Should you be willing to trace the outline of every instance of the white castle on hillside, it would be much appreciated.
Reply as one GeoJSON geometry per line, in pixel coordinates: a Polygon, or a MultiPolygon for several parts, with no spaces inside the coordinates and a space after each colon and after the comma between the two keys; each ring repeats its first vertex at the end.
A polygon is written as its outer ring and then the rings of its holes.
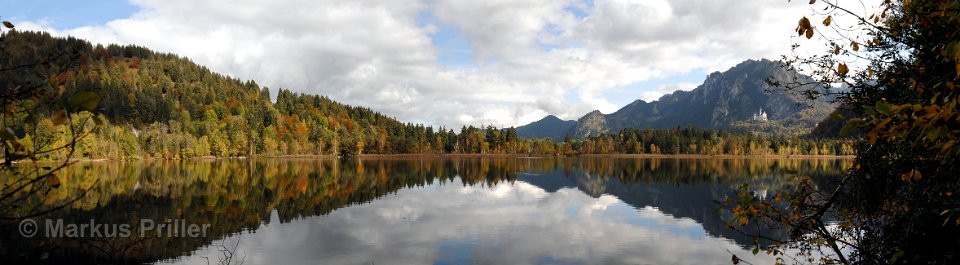
{"type": "Polygon", "coordinates": [[[761,108],[758,113],[753,114],[753,115],[752,119],[755,121],[766,121],[768,120],[767,115],[763,110],[762,108],[761,108]]]}

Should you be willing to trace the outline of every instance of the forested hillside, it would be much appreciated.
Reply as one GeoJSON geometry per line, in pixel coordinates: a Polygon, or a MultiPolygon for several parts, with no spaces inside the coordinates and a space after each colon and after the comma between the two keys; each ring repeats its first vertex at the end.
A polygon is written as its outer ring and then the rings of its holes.
{"type": "MultiPolygon", "coordinates": [[[[323,96],[296,93],[283,89],[276,89],[275,101],[271,101],[271,90],[252,81],[245,81],[219,74],[177,55],[156,53],[138,46],[96,45],[76,38],[55,38],[46,33],[11,31],[2,34],[5,56],[2,60],[4,70],[0,83],[11,91],[23,84],[42,84],[55,87],[55,100],[44,102],[27,99],[13,108],[21,109],[27,123],[11,130],[17,132],[18,142],[42,151],[44,146],[62,146],[71,139],[67,123],[85,123],[86,137],[80,137],[74,157],[118,159],[141,158],[182,158],[208,156],[225,157],[260,155],[335,155],[421,153],[503,153],[548,155],[589,153],[636,152],[626,149],[594,148],[593,140],[558,143],[540,139],[530,140],[520,139],[514,128],[501,129],[488,125],[484,127],[440,128],[401,122],[367,108],[344,105],[323,96]],[[88,110],[74,109],[65,118],[62,109],[72,110],[71,102],[77,98],[96,99],[88,110]],[[59,56],[71,56],[68,67],[61,68],[40,62],[59,56]]],[[[674,146],[668,142],[644,142],[644,152],[665,153],[704,152],[701,148],[646,149],[650,144],[674,146]]],[[[822,153],[822,144],[795,145],[797,154],[822,153]]],[[[66,150],[42,153],[37,159],[66,158],[66,150]]],[[[751,141],[729,141],[722,144],[742,144],[728,150],[747,150],[751,141]]],[[[730,139],[754,136],[734,134],[719,134],[730,139]]],[[[766,153],[780,153],[768,145],[764,150],[775,150],[766,153]]]]}
{"type": "MultiPolygon", "coordinates": [[[[93,91],[102,97],[95,111],[104,124],[98,127],[91,137],[85,137],[79,147],[81,156],[91,158],[158,157],[228,156],[363,153],[478,152],[513,152],[521,146],[512,130],[494,130],[490,132],[474,127],[463,128],[457,133],[451,130],[401,122],[366,108],[343,105],[323,96],[301,94],[282,89],[275,90],[276,102],[270,100],[271,90],[252,81],[244,81],[218,74],[177,55],[156,53],[137,46],[94,45],[82,40],[70,38],[55,38],[45,33],[11,31],[3,35],[9,57],[4,65],[28,64],[70,49],[78,50],[77,67],[57,77],[66,81],[60,90],[63,103],[80,91],[93,91]]],[[[39,122],[33,139],[46,144],[54,144],[48,139],[55,136],[54,122],[49,118],[56,106],[47,106],[47,111],[38,111],[39,122]]],[[[5,85],[30,82],[29,77],[48,70],[41,66],[21,69],[19,73],[0,77],[5,85]]]]}

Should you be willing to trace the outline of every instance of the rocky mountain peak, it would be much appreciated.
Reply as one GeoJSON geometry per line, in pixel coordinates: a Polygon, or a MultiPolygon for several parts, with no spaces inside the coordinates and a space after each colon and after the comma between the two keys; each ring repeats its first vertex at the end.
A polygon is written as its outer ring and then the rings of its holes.
{"type": "Polygon", "coordinates": [[[648,102],[637,100],[610,114],[605,115],[595,110],[577,120],[575,126],[567,132],[554,132],[553,134],[571,133],[573,137],[582,138],[627,128],[658,128],[681,127],[720,128],[777,132],[806,130],[828,115],[836,106],[825,99],[810,102],[798,92],[770,86],[769,80],[784,80],[812,82],[811,78],[794,72],[790,72],[779,63],[771,60],[746,60],[723,72],[714,72],[707,76],[703,84],[690,91],[678,91],[665,95],[656,101],[648,102]],[[753,119],[759,109],[763,109],[767,120],[753,119]]]}

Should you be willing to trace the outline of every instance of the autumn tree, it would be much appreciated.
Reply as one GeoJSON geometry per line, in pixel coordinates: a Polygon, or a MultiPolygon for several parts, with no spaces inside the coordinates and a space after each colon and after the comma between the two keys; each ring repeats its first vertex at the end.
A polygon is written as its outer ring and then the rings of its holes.
{"type": "MultiPolygon", "coordinates": [[[[855,164],[844,178],[833,183],[815,183],[803,177],[793,187],[771,198],[759,198],[745,186],[738,195],[727,200],[733,214],[731,225],[744,232],[749,227],[765,225],[791,230],[791,238],[774,238],[755,233],[756,238],[773,241],[771,245],[756,244],[755,249],[780,256],[799,256],[798,261],[819,263],[870,264],[956,264],[960,258],[960,176],[957,143],[960,132],[957,92],[960,65],[960,1],[950,0],[913,1],[905,0],[880,0],[858,3],[851,1],[810,1],[815,12],[800,19],[795,31],[802,38],[794,47],[815,45],[815,40],[825,40],[826,50],[812,57],[787,57],[785,61],[789,66],[812,73],[822,85],[843,84],[848,90],[825,92],[837,94],[846,111],[833,114],[832,118],[845,123],[841,133],[862,132],[862,136],[853,149],[857,156],[855,164]],[[876,12],[861,13],[871,5],[878,7],[876,12]]],[[[809,84],[785,84],[790,88],[803,90],[809,84]]],[[[810,96],[822,96],[821,92],[805,90],[810,96]]],[[[822,145],[810,147],[824,149],[822,145]]]]}
{"type": "MultiPolygon", "coordinates": [[[[82,43],[74,41],[49,46],[39,41],[29,41],[24,45],[7,45],[12,38],[30,38],[17,31],[12,23],[3,20],[3,26],[8,30],[0,36],[0,104],[4,107],[0,113],[0,148],[2,155],[0,166],[0,228],[5,235],[9,235],[12,227],[22,220],[43,215],[69,205],[82,197],[91,187],[84,187],[80,194],[62,203],[49,204],[45,201],[52,190],[60,187],[61,180],[57,173],[69,165],[74,154],[93,152],[87,137],[94,133],[96,125],[102,123],[98,116],[90,114],[99,106],[100,97],[97,93],[85,90],[63,91],[63,87],[69,85],[69,77],[75,76],[77,70],[82,68],[89,55],[82,52],[82,43]],[[55,158],[54,163],[35,163],[47,157],[55,158]],[[43,53],[48,56],[36,56],[43,53]]],[[[32,252],[36,245],[26,244],[14,246],[16,251],[32,252]]]]}

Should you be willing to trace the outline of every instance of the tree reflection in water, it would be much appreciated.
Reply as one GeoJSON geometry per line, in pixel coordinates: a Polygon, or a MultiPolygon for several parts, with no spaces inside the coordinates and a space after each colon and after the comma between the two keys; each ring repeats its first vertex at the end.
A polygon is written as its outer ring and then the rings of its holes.
{"type": "MultiPolygon", "coordinates": [[[[728,231],[714,211],[717,207],[713,200],[721,199],[741,183],[750,183],[757,191],[774,190],[786,184],[789,175],[812,175],[826,185],[850,162],[845,160],[554,158],[539,159],[515,158],[433,158],[429,159],[387,159],[343,161],[294,159],[269,159],[109,162],[80,163],[62,172],[63,185],[42,201],[26,202],[25,206],[52,205],[74,197],[84,188],[97,185],[73,207],[45,217],[49,219],[63,218],[65,223],[83,223],[95,218],[98,223],[132,223],[142,219],[184,219],[191,223],[212,225],[206,237],[112,238],[24,238],[8,234],[7,250],[51,257],[55,261],[114,263],[141,263],[207,253],[212,242],[251,231],[267,236],[286,226],[309,230],[290,234],[286,244],[311,246],[315,251],[299,254],[316,260],[325,256],[354,252],[357,259],[326,260],[334,263],[372,261],[383,255],[426,257],[436,262],[480,261],[518,263],[549,263],[603,259],[615,262],[644,262],[628,259],[614,250],[623,248],[633,226],[616,227],[624,223],[642,226],[646,215],[672,221],[670,228],[695,237],[707,237],[746,246],[750,239],[728,231]],[[604,238],[585,236],[583,240],[609,241],[608,247],[593,241],[589,248],[603,251],[591,254],[575,251],[562,254],[536,253],[528,244],[564,250],[562,244],[591,233],[604,238]],[[351,246],[394,248],[390,250],[362,249],[342,250],[359,237],[351,232],[377,237],[405,238],[395,245],[357,244],[351,246]],[[611,207],[595,222],[571,212],[578,205],[585,209],[611,207]],[[507,227],[524,227],[544,242],[525,241],[507,227]],[[538,257],[533,260],[505,260],[493,258],[520,251],[538,257]],[[314,239],[295,240],[300,232],[338,243],[323,244],[314,239]],[[402,225],[391,231],[399,223],[383,216],[401,216],[402,225]],[[380,221],[358,219],[376,212],[380,221]],[[429,255],[417,255],[426,249],[437,253],[429,255]],[[421,217],[414,220],[413,212],[419,212],[421,217]],[[346,215],[357,216],[346,223],[346,215]],[[492,221],[492,217],[513,221],[492,221]],[[620,229],[625,233],[604,233],[620,229]],[[433,232],[419,231],[428,226],[433,232]],[[549,223],[557,227],[545,229],[549,223]]],[[[284,261],[289,258],[247,256],[247,263],[284,261]]],[[[716,249],[726,257],[730,255],[723,249],[716,249]]],[[[651,236],[651,231],[636,234],[651,236]]]]}

